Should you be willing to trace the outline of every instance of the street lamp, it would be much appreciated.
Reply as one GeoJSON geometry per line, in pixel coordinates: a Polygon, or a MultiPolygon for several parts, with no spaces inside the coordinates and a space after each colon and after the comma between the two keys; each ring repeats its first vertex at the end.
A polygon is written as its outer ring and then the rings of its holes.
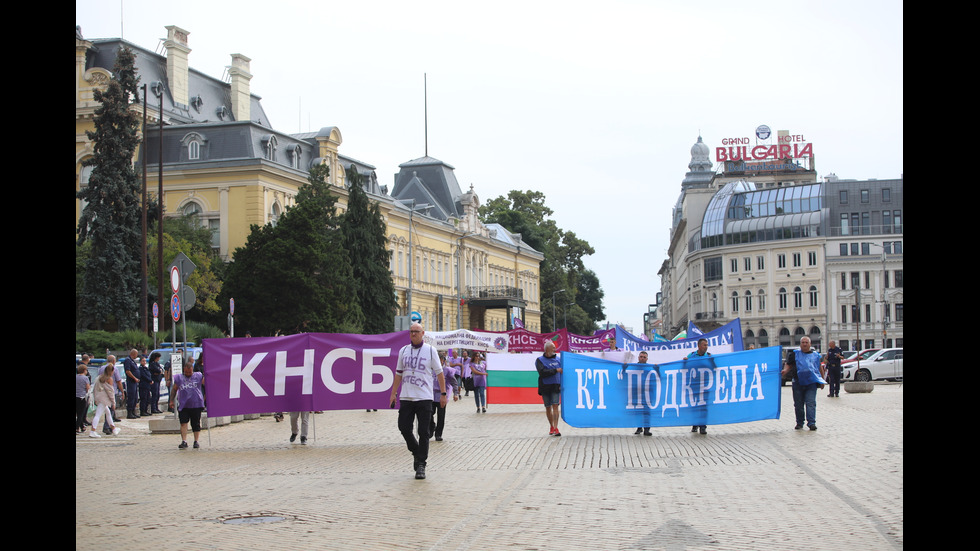
{"type": "Polygon", "coordinates": [[[553,292],[553,298],[552,302],[553,310],[553,320],[552,329],[556,331],[556,316],[555,301],[557,293],[562,293],[566,292],[566,289],[562,289],[553,292]]]}
{"type": "Polygon", "coordinates": [[[563,325],[566,330],[567,328],[567,308],[576,304],[575,302],[571,302],[571,303],[566,304],[563,310],[564,320],[564,321],[563,325]]]}

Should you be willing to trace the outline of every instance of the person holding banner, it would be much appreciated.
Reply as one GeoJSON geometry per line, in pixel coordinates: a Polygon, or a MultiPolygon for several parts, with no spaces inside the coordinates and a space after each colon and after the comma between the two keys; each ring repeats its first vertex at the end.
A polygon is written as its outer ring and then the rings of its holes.
{"type": "MultiPolygon", "coordinates": [[[[436,388],[438,385],[438,376],[433,376],[433,409],[430,427],[434,427],[434,436],[436,441],[443,441],[442,435],[445,427],[446,405],[441,405],[440,401],[440,395],[436,394],[436,388]]],[[[458,402],[459,396],[459,387],[456,381],[456,369],[449,366],[448,361],[444,356],[444,352],[439,352],[442,368],[442,372],[446,385],[452,387],[453,391],[453,400],[458,402]]]]}
{"type": "MultiPolygon", "coordinates": [[[[637,427],[637,428],[634,434],[636,435],[643,434],[646,436],[652,436],[649,425],[645,427],[637,427]]],[[[638,364],[646,364],[648,361],[648,355],[647,351],[640,351],[638,355],[638,364]]],[[[612,348],[615,348],[615,344],[613,344],[612,348]]]]}
{"type": "Polygon", "coordinates": [[[424,331],[420,323],[413,323],[410,327],[410,344],[403,347],[399,352],[390,398],[390,407],[394,409],[397,395],[400,403],[398,421],[398,427],[414,459],[415,479],[426,479],[425,470],[429,447],[429,435],[432,413],[434,390],[433,380],[435,376],[440,390],[440,406],[445,407],[447,403],[446,382],[436,349],[423,341],[424,331]],[[417,420],[419,437],[416,441],[413,427],[417,420]]]}
{"type": "MultiPolygon", "coordinates": [[[[700,338],[698,341],[698,349],[689,354],[686,359],[708,356],[712,355],[708,351],[708,342],[706,338],[700,338]]],[[[706,425],[696,425],[692,427],[691,432],[694,433],[700,431],[701,434],[706,434],[706,425]]]]}
{"type": "Polygon", "coordinates": [[[822,387],[827,383],[824,379],[825,369],[821,362],[821,355],[811,348],[811,341],[809,337],[802,337],[799,350],[793,350],[788,354],[782,371],[782,375],[792,375],[792,386],[796,423],[795,430],[801,430],[805,419],[809,430],[816,431],[817,427],[815,423],[816,397],[817,389],[822,387]]]}
{"type": "Polygon", "coordinates": [[[306,445],[309,426],[310,414],[309,410],[302,412],[290,412],[291,435],[290,440],[291,443],[295,442],[297,434],[301,432],[300,436],[301,438],[300,442],[302,445],[306,445]]]}
{"type": "Polygon", "coordinates": [[[538,393],[542,397],[550,427],[550,436],[561,436],[558,426],[560,418],[560,398],[562,369],[560,360],[557,356],[555,343],[549,340],[545,343],[544,354],[535,361],[535,366],[538,373],[538,393]]]}
{"type": "MultiPolygon", "coordinates": [[[[174,374],[173,379],[173,388],[176,392],[176,406],[180,425],[181,443],[177,448],[182,449],[187,449],[188,445],[186,441],[189,423],[193,432],[194,439],[193,448],[199,448],[199,437],[201,429],[201,415],[205,406],[205,401],[202,389],[205,375],[201,372],[194,372],[192,363],[184,363],[182,374],[174,374]]],[[[174,393],[172,392],[169,399],[170,407],[174,406],[174,393]]]]}

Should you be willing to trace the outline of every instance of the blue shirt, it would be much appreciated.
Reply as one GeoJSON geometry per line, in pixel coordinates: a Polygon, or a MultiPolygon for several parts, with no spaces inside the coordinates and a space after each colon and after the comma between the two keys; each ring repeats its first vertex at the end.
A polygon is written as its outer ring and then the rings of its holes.
{"type": "Polygon", "coordinates": [[[821,355],[811,349],[811,352],[805,353],[799,350],[794,350],[787,358],[787,363],[796,366],[797,372],[796,378],[798,383],[802,385],[819,384],[826,384],[820,374],[821,355]]]}

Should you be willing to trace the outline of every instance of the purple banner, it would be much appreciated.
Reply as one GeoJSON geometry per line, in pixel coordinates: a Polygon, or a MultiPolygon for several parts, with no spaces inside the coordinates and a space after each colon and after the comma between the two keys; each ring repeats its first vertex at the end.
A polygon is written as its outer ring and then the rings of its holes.
{"type": "Polygon", "coordinates": [[[408,331],[378,335],[312,333],[281,337],[204,339],[205,381],[208,415],[223,416],[256,413],[387,408],[399,350],[410,341],[408,331]]]}

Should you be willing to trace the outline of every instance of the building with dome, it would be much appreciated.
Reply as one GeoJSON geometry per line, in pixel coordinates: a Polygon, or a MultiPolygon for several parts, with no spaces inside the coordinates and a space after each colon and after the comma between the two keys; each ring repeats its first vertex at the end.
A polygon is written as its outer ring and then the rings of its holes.
{"type": "MultiPolygon", "coordinates": [[[[211,231],[213,252],[224,261],[233,260],[234,249],[245,245],[251,226],[273,223],[293,204],[314,163],[330,166],[328,182],[337,198],[338,214],[346,210],[349,171],[358,171],[365,191],[379,206],[386,223],[399,321],[417,312],[426,330],[439,331],[466,328],[502,331],[512,328],[515,316],[531,331],[540,331],[539,265],[544,256],[498,224],[482,225],[477,216],[480,201],[472,185],[466,193],[461,190],[451,165],[427,156],[401,164],[391,192],[378,182],[375,167],[341,152],[343,137],[339,128],[330,125],[311,133],[289,134],[275,130],[262,108],[261,98],[250,91],[250,58],[233,53],[226,80],[195,71],[190,64],[189,31],[170,25],[158,52],[116,38],[86,39],[76,27],[76,193],[88,184],[90,169],[81,164],[93,155],[93,145],[85,133],[93,128],[94,90],[108,83],[118,50],[125,45],[134,51],[140,82],[147,85],[148,106],[145,150],[138,149],[134,163],[146,162],[150,197],[156,201],[159,179],[163,191],[160,200],[167,215],[193,214],[211,231]]],[[[84,205],[76,198],[76,228],[84,205]]]]}
{"type": "Polygon", "coordinates": [[[719,170],[713,170],[711,150],[700,137],[691,149],[691,161],[673,212],[668,257],[660,268],[661,286],[655,317],[668,339],[692,322],[705,332],[740,317],[745,345],[796,347],[803,336],[809,336],[819,350],[830,339],[847,349],[903,345],[903,179],[847,181],[833,175],[819,179],[813,166],[812,147],[782,130],[776,137],[776,144],[793,143],[805,155],[780,159],[763,158],[774,146],[765,141],[737,139],[742,148],[716,148],[719,170]]]}

